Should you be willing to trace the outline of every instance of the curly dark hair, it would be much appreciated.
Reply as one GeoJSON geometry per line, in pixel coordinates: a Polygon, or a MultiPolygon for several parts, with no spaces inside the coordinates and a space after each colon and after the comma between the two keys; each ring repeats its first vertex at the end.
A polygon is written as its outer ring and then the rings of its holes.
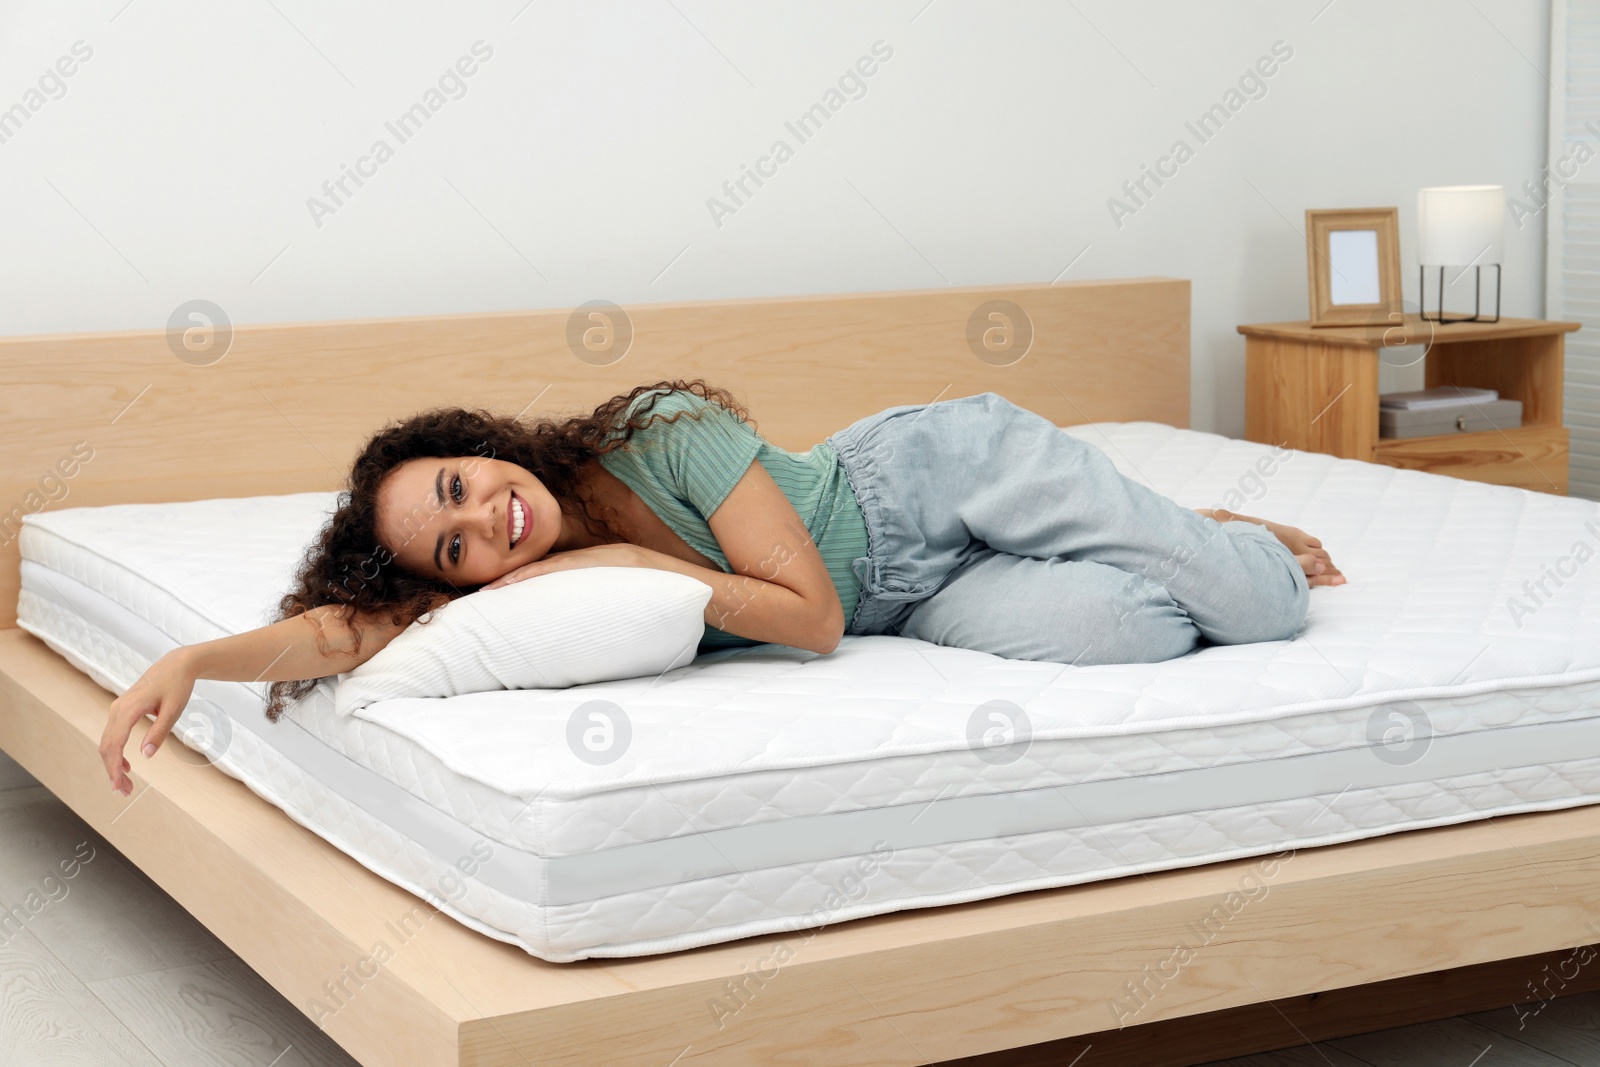
{"type": "MultiPolygon", "coordinates": [[[[408,460],[476,455],[515,463],[533,474],[553,496],[563,512],[607,544],[624,540],[603,518],[593,515],[582,489],[585,469],[601,455],[619,447],[654,420],[675,421],[679,417],[653,411],[660,398],[682,390],[721,405],[748,422],[748,412],[727,390],[696,380],[666,380],[638,387],[605,401],[587,415],[564,419],[544,416],[532,423],[480,409],[434,408],[386,425],[370,439],[353,463],[336,509],[302,558],[292,590],[280,599],[275,622],[285,620],[321,606],[339,605],[337,616],[347,627],[359,613],[376,616],[386,612],[392,625],[405,626],[456,597],[476,590],[405,571],[377,537],[378,491],[389,473],[408,460]],[[629,414],[630,404],[646,394],[650,395],[629,414]]],[[[267,719],[277,721],[288,702],[304,697],[315,687],[316,679],[273,681],[268,689],[267,719]]],[[[326,636],[319,625],[316,640],[322,655],[331,653],[326,636]]],[[[356,652],[360,647],[360,631],[354,630],[356,652]]]]}

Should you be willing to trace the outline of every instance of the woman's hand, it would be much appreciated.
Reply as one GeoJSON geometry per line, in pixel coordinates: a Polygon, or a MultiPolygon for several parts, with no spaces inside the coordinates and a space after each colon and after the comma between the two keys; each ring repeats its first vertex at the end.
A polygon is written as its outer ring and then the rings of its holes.
{"type": "Polygon", "coordinates": [[[1224,509],[1203,509],[1193,509],[1217,522],[1244,521],[1262,525],[1290,550],[1302,567],[1310,586],[1329,586],[1345,584],[1346,580],[1318,539],[1297,528],[1231,512],[1224,509]]]}
{"type": "Polygon", "coordinates": [[[594,567],[642,567],[651,565],[646,561],[644,551],[637,546],[625,542],[593,546],[549,554],[538,560],[521,566],[481,587],[485,589],[499,588],[521,580],[556,571],[594,567]]]}
{"type": "Polygon", "coordinates": [[[130,764],[123,754],[135,724],[147,715],[155,715],[155,722],[146,733],[142,749],[146,757],[152,756],[168,735],[189,701],[196,678],[184,649],[179,648],[162,656],[123,694],[113,701],[99,747],[100,754],[114,790],[126,796],[131,793],[130,764]]]}

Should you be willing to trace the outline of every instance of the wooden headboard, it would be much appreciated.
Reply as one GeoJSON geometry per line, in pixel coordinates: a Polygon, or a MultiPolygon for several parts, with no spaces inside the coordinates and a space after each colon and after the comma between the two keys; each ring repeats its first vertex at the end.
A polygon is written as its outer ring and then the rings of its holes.
{"type": "Polygon", "coordinates": [[[371,431],[392,418],[435,405],[482,406],[501,413],[576,413],[644,381],[697,376],[727,387],[747,405],[761,433],[779,446],[802,450],[857,419],[890,406],[993,391],[1064,426],[1089,421],[1152,420],[1185,427],[1189,416],[1189,282],[1183,279],[1139,279],[627,306],[622,312],[586,308],[321,323],[237,326],[220,360],[221,335],[189,339],[160,330],[0,339],[0,627],[14,627],[19,560],[16,536],[22,514],[49,508],[271,494],[338,488],[346,465],[371,431]]]}

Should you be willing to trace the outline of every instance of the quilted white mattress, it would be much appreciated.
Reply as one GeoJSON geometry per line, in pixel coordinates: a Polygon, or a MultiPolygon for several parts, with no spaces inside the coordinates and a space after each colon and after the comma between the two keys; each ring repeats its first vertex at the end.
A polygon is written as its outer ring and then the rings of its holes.
{"type": "MultiPolygon", "coordinates": [[[[1209,648],[1170,663],[1079,667],[1016,661],[894,637],[847,638],[827,657],[774,645],[714,653],[658,678],[553,690],[383,701],[347,718],[332,713],[331,679],[274,725],[261,714],[265,685],[202,681],[176,733],[306,827],[467,925],[550,961],[655,953],[871,915],[1600,800],[1600,566],[1600,505],[1302,453],[1267,463],[1268,447],[1147,423],[1076,426],[1069,431],[1104,448],[1121,470],[1190,506],[1227,506],[1303,526],[1323,538],[1350,584],[1313,590],[1308,626],[1295,641],[1209,648]],[[570,742],[597,700],[627,729],[620,757],[601,763],[570,742]],[[985,729],[1022,722],[1009,747],[986,748],[985,729]]],[[[64,509],[27,518],[19,622],[113,692],[121,692],[164,650],[261,625],[333,500],[329,493],[188,503],[64,509]]]]}

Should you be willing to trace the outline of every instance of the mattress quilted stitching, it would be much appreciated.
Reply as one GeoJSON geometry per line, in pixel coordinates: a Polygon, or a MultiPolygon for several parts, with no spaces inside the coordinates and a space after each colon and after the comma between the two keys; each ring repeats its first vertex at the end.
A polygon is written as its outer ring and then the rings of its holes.
{"type": "MultiPolygon", "coordinates": [[[[1600,508],[1583,502],[1296,452],[1242,510],[1293,522],[1321,536],[1352,579],[1349,587],[1314,590],[1311,623],[1299,641],[1207,651],[1174,663],[1106,670],[1019,663],[892,638],[849,639],[830,658],[773,646],[708,656],[661,679],[550,692],[494,693],[443,701],[386,701],[367,718],[334,716],[313,698],[290,710],[296,721],[327,743],[491,838],[551,857],[768,820],[1038,785],[1152,773],[1362,745],[1373,706],[1405,698],[1426,711],[1437,734],[1591,715],[1600,700],[1600,629],[1592,576],[1580,571],[1517,627],[1508,606],[1579,540],[1600,546],[1589,527],[1600,508]],[[595,694],[617,701],[635,720],[634,750],[605,769],[561,758],[566,713],[595,694]],[[1039,738],[1016,764],[993,768],[965,750],[963,726],[972,707],[1000,696],[1027,708],[1039,738]]],[[[332,498],[330,493],[287,497],[50,512],[29,517],[22,538],[23,557],[92,586],[185,643],[263,623],[332,498]]],[[[900,908],[1258,852],[1278,837],[1311,844],[1306,812],[1290,803],[1265,812],[1196,813],[1078,835],[1051,860],[1017,837],[999,851],[974,842],[904,852],[863,907],[900,908]]],[[[808,909],[842,867],[825,863],[695,883],[533,911],[474,882],[457,918],[551,959],[664,951],[772,929],[796,898],[808,909]]],[[[1489,813],[1589,802],[1600,789],[1600,767],[1581,761],[1494,781],[1360,791],[1337,799],[1338,840],[1489,813]]],[[[1225,504],[1265,447],[1137,422],[1072,428],[1104,448],[1120,469],[1193,507],[1225,504]]],[[[140,658],[89,632],[25,589],[18,613],[77,650],[76,664],[105,663],[109,679],[134,677],[140,658]]],[[[334,816],[340,847],[381,851],[384,876],[423,884],[430,860],[357,812],[334,816]]],[[[312,827],[337,805],[304,782],[292,802],[312,827]]]]}

